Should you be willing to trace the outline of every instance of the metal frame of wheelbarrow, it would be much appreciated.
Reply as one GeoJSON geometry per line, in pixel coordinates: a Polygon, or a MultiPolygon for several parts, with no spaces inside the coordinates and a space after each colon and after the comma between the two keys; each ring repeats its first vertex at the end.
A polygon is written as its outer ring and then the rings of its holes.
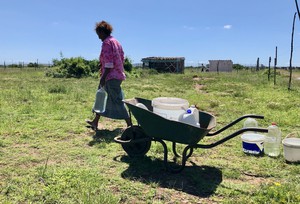
{"type": "Polygon", "coordinates": [[[152,112],[153,108],[150,100],[139,98],[129,99],[124,101],[129,109],[130,116],[131,118],[131,112],[137,120],[138,124],[127,128],[121,135],[114,138],[115,142],[121,144],[124,150],[130,157],[143,156],[148,152],[151,146],[151,141],[155,141],[162,144],[164,151],[164,164],[167,170],[173,173],[180,173],[185,167],[187,159],[193,154],[194,149],[200,148],[207,149],[217,146],[245,132],[250,131],[261,132],[265,133],[269,131],[265,128],[242,128],[227,136],[217,141],[210,144],[198,144],[199,141],[206,136],[209,137],[215,136],[226,130],[242,120],[246,118],[264,119],[264,116],[251,114],[242,116],[218,130],[214,132],[210,132],[215,126],[215,118],[210,114],[205,112],[199,111],[200,124],[202,119],[204,128],[195,127],[176,121],[171,121],[160,116],[152,112]],[[168,162],[168,151],[166,143],[164,140],[172,142],[172,150],[175,158],[182,157],[181,165],[170,165],[168,162]],[[176,150],[176,143],[188,145],[183,150],[182,155],[179,155],[176,150]],[[147,111],[134,105],[141,102],[149,109],[147,111]],[[175,134],[180,133],[185,134],[186,137],[181,137],[175,134]],[[156,130],[156,127],[160,129],[163,125],[170,129],[162,129],[156,130]],[[173,137],[169,136],[170,132],[173,137]]]}

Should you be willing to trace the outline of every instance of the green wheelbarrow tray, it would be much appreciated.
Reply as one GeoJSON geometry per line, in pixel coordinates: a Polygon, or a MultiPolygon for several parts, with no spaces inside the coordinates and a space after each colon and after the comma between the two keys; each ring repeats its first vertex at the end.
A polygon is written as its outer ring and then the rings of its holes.
{"type": "Polygon", "coordinates": [[[139,98],[129,99],[123,100],[130,112],[135,118],[137,120],[138,126],[132,126],[126,129],[122,135],[114,138],[115,142],[122,144],[123,149],[132,157],[146,154],[150,147],[152,141],[158,141],[164,146],[165,162],[167,165],[167,149],[164,140],[169,141],[173,143],[173,151],[175,156],[179,157],[176,151],[176,143],[184,144],[187,145],[183,152],[182,166],[178,169],[171,169],[172,172],[178,172],[182,170],[185,165],[186,160],[192,153],[194,148],[211,148],[223,143],[232,138],[246,131],[266,132],[269,130],[262,128],[243,128],[211,144],[198,144],[205,136],[214,136],[222,132],[247,117],[262,119],[264,118],[264,116],[256,115],[245,115],[239,118],[222,128],[214,132],[210,132],[216,125],[216,120],[214,116],[207,112],[199,111],[199,115],[200,127],[197,127],[177,121],[167,119],[153,112],[152,101],[147,99],[139,98]],[[141,103],[145,105],[148,110],[136,106],[137,103],[141,103]]]}
{"type": "Polygon", "coordinates": [[[191,145],[196,144],[205,136],[206,136],[209,131],[216,126],[216,122],[215,117],[208,113],[203,112],[199,111],[199,120],[201,124],[200,128],[176,121],[167,119],[159,115],[152,112],[153,108],[150,100],[135,98],[137,99],[129,99],[124,101],[130,111],[144,131],[148,136],[158,138],[165,140],[183,144],[187,144],[191,145]],[[142,103],[148,108],[148,111],[135,105],[138,103],[142,103]]]}

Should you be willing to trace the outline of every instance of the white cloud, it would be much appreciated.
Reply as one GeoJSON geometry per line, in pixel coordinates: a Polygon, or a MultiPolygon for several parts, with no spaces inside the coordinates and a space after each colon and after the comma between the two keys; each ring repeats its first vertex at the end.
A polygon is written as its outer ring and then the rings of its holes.
{"type": "Polygon", "coordinates": [[[224,27],[222,28],[227,29],[231,29],[232,27],[232,25],[224,25],[224,27]]]}
{"type": "Polygon", "coordinates": [[[57,22],[52,22],[51,25],[53,26],[57,26],[61,23],[57,22]]]}
{"type": "Polygon", "coordinates": [[[185,26],[187,25],[183,26],[184,29],[191,30],[195,30],[195,27],[189,26],[185,26]]]}

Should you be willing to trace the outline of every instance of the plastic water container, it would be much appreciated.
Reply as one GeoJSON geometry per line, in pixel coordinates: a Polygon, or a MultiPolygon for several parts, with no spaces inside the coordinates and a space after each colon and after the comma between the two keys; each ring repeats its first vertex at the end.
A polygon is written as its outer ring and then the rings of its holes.
{"type": "Polygon", "coordinates": [[[244,133],[241,137],[242,140],[243,152],[247,154],[258,155],[262,155],[263,153],[264,148],[264,144],[265,136],[260,134],[249,132],[248,133],[244,133]]]}
{"type": "Polygon", "coordinates": [[[189,108],[186,112],[180,115],[178,121],[183,123],[191,125],[196,127],[200,127],[199,121],[198,123],[195,117],[195,116],[192,111],[194,111],[194,110],[189,108]]]}
{"type": "MultiPolygon", "coordinates": [[[[252,127],[258,127],[258,123],[255,119],[251,118],[247,118],[244,123],[243,127],[245,128],[252,127]]],[[[249,131],[247,132],[251,132],[253,131],[249,131]]]]}
{"type": "Polygon", "coordinates": [[[190,111],[191,109],[191,112],[193,115],[195,119],[196,123],[199,123],[199,112],[195,105],[191,105],[189,108],[190,111]]]}
{"type": "Polygon", "coordinates": [[[273,122],[271,126],[268,127],[268,132],[264,142],[264,150],[265,154],[266,154],[271,157],[276,157],[280,155],[281,136],[281,132],[279,128],[275,122],[273,122]]]}
{"type": "Polygon", "coordinates": [[[171,97],[157,97],[159,98],[154,98],[152,101],[153,111],[154,113],[159,115],[170,120],[173,120],[178,121],[179,116],[184,113],[189,108],[189,104],[187,100],[179,98],[171,97]]]}
{"type": "Polygon", "coordinates": [[[101,88],[97,90],[95,98],[95,102],[93,107],[93,111],[97,113],[102,113],[104,112],[106,108],[107,98],[107,93],[102,86],[101,88]]]}

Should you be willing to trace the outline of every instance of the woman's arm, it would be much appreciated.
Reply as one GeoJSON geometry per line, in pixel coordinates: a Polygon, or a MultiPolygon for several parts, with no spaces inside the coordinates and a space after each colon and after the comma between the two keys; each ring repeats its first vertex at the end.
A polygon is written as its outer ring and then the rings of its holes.
{"type": "Polygon", "coordinates": [[[106,78],[108,74],[111,70],[111,68],[104,68],[104,72],[102,76],[101,77],[100,82],[100,86],[102,87],[106,86],[105,85],[106,78]]]}

